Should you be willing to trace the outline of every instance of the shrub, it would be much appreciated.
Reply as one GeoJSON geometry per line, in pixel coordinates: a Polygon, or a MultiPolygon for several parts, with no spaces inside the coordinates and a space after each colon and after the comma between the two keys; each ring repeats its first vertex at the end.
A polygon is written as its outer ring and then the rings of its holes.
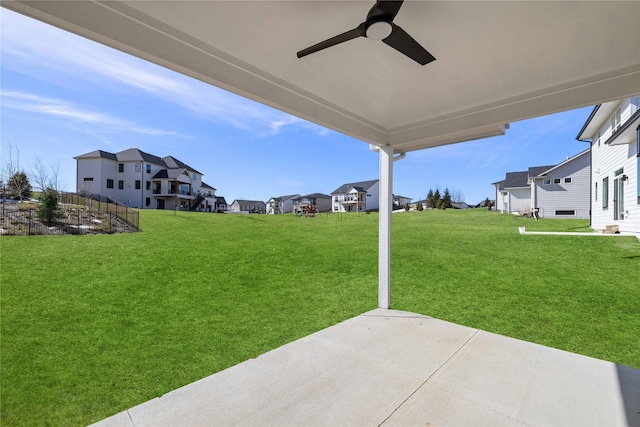
{"type": "Polygon", "coordinates": [[[46,221],[49,226],[54,220],[62,217],[58,203],[58,192],[51,188],[46,188],[42,193],[40,197],[41,202],[40,207],[38,213],[38,218],[43,221],[46,221]]]}

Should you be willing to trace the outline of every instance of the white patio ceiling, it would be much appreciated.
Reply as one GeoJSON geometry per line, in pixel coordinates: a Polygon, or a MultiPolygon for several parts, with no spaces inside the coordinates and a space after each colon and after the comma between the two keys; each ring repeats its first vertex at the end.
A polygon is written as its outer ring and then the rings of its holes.
{"type": "Polygon", "coordinates": [[[390,146],[397,153],[501,134],[509,122],[608,101],[640,93],[640,2],[562,2],[406,1],[394,20],[438,59],[423,67],[382,43],[360,38],[298,59],[295,52],[352,28],[363,22],[374,1],[32,1],[2,1],[3,6],[57,26],[378,146],[390,146]]]}

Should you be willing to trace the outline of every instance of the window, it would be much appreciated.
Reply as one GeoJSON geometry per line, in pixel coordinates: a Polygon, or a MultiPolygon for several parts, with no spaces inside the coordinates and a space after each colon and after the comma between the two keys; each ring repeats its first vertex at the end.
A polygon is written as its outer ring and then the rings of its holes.
{"type": "Polygon", "coordinates": [[[555,213],[556,216],[575,216],[575,210],[556,210],[555,213]]]}
{"type": "Polygon", "coordinates": [[[118,172],[120,173],[124,172],[124,165],[123,163],[119,163],[118,168],[118,172]]]}
{"type": "Polygon", "coordinates": [[[135,183],[135,189],[137,190],[141,189],[141,182],[140,180],[136,180],[135,183]]]}
{"type": "Polygon", "coordinates": [[[124,189],[124,182],[123,180],[119,180],[118,183],[118,189],[122,189],[120,190],[124,189]]]}
{"type": "Polygon", "coordinates": [[[150,181],[146,181],[146,190],[150,190],[151,188],[151,183],[150,181]]]}
{"type": "Polygon", "coordinates": [[[618,108],[618,109],[613,115],[611,118],[611,124],[612,132],[615,132],[621,125],[621,108],[618,108]]]}
{"type": "Polygon", "coordinates": [[[570,177],[565,177],[564,179],[564,183],[572,183],[572,178],[570,177]]]}
{"type": "Polygon", "coordinates": [[[192,179],[195,181],[197,181],[197,174],[195,173],[192,174],[192,179]]]}
{"type": "Polygon", "coordinates": [[[559,184],[561,183],[561,179],[559,178],[554,178],[553,180],[554,184],[559,184]]]}
{"type": "Polygon", "coordinates": [[[551,183],[551,179],[549,178],[547,178],[543,180],[543,184],[546,185],[550,185],[551,183]]]}
{"type": "Polygon", "coordinates": [[[618,176],[624,173],[624,168],[621,168],[619,169],[614,172],[614,176],[618,176]]]}
{"type": "Polygon", "coordinates": [[[106,188],[114,189],[114,180],[112,179],[107,179],[106,182],[106,188]]]}
{"type": "Polygon", "coordinates": [[[148,164],[146,166],[146,173],[150,174],[151,172],[151,166],[152,165],[148,164]]]}
{"type": "Polygon", "coordinates": [[[86,177],[83,179],[86,183],[88,181],[92,181],[94,180],[93,177],[86,177]]]}
{"type": "Polygon", "coordinates": [[[136,173],[139,173],[141,170],[141,164],[139,163],[135,163],[134,169],[136,173]]]}
{"type": "Polygon", "coordinates": [[[608,197],[609,193],[608,188],[608,177],[604,177],[602,183],[602,208],[604,209],[608,209],[608,197]]]}
{"type": "Polygon", "coordinates": [[[598,182],[595,182],[595,189],[594,193],[595,197],[595,201],[598,201],[598,182]]]}
{"type": "Polygon", "coordinates": [[[151,199],[148,196],[145,200],[145,206],[148,206],[146,207],[150,206],[151,199]]]}

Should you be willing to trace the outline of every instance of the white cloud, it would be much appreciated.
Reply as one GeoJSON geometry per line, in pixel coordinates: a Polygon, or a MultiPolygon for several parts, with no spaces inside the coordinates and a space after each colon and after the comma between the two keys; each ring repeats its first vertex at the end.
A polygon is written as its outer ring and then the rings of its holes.
{"type": "Polygon", "coordinates": [[[101,127],[106,130],[136,133],[155,136],[182,136],[179,133],[143,126],[130,121],[113,116],[109,114],[86,109],[67,101],[16,91],[3,91],[0,94],[2,108],[7,108],[45,115],[58,117],[66,119],[74,123],[78,122],[101,127]]]}
{"type": "Polygon", "coordinates": [[[182,108],[202,119],[224,122],[235,127],[254,131],[263,136],[277,134],[285,126],[295,126],[310,129],[320,135],[327,135],[327,130],[319,126],[212,86],[106,47],[7,10],[2,10],[2,39],[1,52],[4,58],[10,57],[23,63],[27,63],[40,69],[61,72],[79,79],[113,83],[145,92],[182,108]]]}

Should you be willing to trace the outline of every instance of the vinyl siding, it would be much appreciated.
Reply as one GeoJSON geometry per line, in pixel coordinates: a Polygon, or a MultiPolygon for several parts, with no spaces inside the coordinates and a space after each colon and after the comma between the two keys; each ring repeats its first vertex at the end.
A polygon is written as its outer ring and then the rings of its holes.
{"type": "Polygon", "coordinates": [[[575,218],[589,219],[590,205],[590,157],[587,153],[547,173],[546,177],[536,178],[533,190],[534,196],[534,206],[539,209],[539,216],[545,218],[567,218],[566,215],[556,215],[556,211],[575,210],[575,218]],[[545,178],[551,180],[551,184],[543,184],[545,178]],[[564,183],[565,178],[571,178],[572,183],[564,183]],[[560,184],[553,184],[555,178],[560,179],[560,184]]]}
{"type": "Polygon", "coordinates": [[[530,188],[524,188],[520,189],[509,189],[509,202],[509,213],[525,213],[530,211],[531,207],[531,192],[530,188]]]}
{"type": "MultiPolygon", "coordinates": [[[[612,135],[610,121],[607,117],[603,122],[600,128],[601,137],[600,144],[594,136],[592,146],[592,191],[595,190],[595,183],[598,183],[598,195],[593,191],[591,199],[592,207],[592,227],[597,230],[605,229],[607,225],[619,225],[619,231],[640,233],[640,206],[638,202],[638,174],[637,141],[630,144],[616,145],[609,145],[605,142],[612,135]],[[617,177],[614,172],[622,168],[629,179],[624,183],[624,219],[614,220],[614,181],[617,177]],[[608,209],[602,209],[602,181],[606,176],[609,180],[608,209]]],[[[622,104],[621,116],[623,125],[636,110],[638,101],[635,97],[633,101],[625,100],[622,104]]]]}

